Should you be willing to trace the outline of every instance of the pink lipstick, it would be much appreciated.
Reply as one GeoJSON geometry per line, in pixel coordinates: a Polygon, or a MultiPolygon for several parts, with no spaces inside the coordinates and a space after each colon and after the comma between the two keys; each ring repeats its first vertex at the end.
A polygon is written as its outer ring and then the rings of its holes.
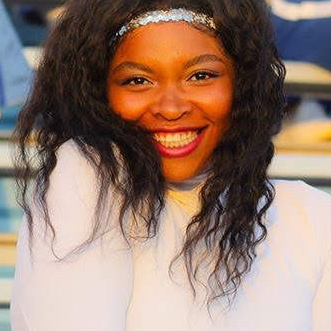
{"type": "MultiPolygon", "coordinates": [[[[156,145],[162,156],[167,157],[184,157],[188,155],[198,148],[198,147],[203,139],[205,134],[205,127],[203,130],[199,129],[197,133],[197,137],[186,145],[181,147],[166,147],[160,142],[156,140],[155,141],[156,145]]],[[[190,130],[177,129],[175,130],[156,130],[159,132],[177,132],[194,131],[190,129],[190,130]]]]}

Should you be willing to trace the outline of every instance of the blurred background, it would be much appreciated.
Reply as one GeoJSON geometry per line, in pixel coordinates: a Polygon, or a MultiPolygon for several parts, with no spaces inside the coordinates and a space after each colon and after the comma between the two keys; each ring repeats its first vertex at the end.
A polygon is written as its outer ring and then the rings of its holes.
{"type": "MultiPolygon", "coordinates": [[[[276,155],[269,169],[271,178],[300,179],[331,194],[331,1],[325,0],[268,0],[270,11],[280,55],[284,61],[287,71],[285,89],[288,100],[287,112],[282,131],[275,139],[276,155]]],[[[43,42],[56,23],[58,17],[65,7],[65,2],[57,0],[0,0],[0,108],[2,115],[0,126],[0,331],[10,331],[9,310],[11,290],[15,269],[15,259],[17,235],[21,222],[22,212],[16,201],[16,192],[10,153],[13,147],[10,137],[15,126],[17,116],[28,94],[43,51],[43,42]]]]}

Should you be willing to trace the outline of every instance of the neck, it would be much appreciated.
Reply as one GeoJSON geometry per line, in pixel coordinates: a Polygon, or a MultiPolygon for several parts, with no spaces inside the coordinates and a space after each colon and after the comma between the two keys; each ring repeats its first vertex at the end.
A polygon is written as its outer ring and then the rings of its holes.
{"type": "Polygon", "coordinates": [[[207,167],[202,168],[200,172],[193,177],[189,179],[185,180],[181,182],[173,182],[171,181],[167,182],[167,185],[168,189],[178,191],[190,191],[194,189],[199,186],[206,181],[210,172],[210,170],[209,166],[205,166],[207,167]]]}

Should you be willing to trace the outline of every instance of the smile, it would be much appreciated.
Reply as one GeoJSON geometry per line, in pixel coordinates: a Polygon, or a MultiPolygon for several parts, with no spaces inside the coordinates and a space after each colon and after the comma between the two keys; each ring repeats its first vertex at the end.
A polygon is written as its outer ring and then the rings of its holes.
{"type": "Polygon", "coordinates": [[[200,144],[204,136],[205,131],[203,127],[203,129],[191,130],[175,132],[160,132],[154,133],[153,137],[160,152],[163,156],[170,157],[183,157],[188,155],[194,151],[200,144]]]}
{"type": "Polygon", "coordinates": [[[190,131],[186,132],[181,132],[173,134],[170,133],[166,134],[162,133],[154,135],[154,139],[167,148],[174,148],[183,147],[187,145],[193,141],[198,137],[198,132],[196,131],[190,131]]]}

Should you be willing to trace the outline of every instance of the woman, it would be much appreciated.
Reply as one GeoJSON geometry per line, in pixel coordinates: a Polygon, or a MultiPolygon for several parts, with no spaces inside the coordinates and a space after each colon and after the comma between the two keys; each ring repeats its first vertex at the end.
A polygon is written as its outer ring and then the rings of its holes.
{"type": "Polygon", "coordinates": [[[330,251],[331,225],[328,216],[331,210],[331,198],[301,182],[269,181],[266,171],[274,153],[271,137],[279,131],[284,107],[282,89],[284,69],[278,58],[265,4],[259,0],[155,0],[79,1],[69,1],[67,9],[48,41],[32,94],[20,117],[17,132],[21,146],[22,183],[23,201],[26,214],[19,237],[17,266],[11,311],[12,331],[91,330],[95,331],[118,330],[224,330],[228,331],[285,330],[326,330],[331,324],[329,309],[331,289],[330,251]],[[37,175],[36,186],[30,199],[27,193],[32,161],[37,175]],[[35,128],[38,154],[32,156],[25,145],[35,128]]]}

